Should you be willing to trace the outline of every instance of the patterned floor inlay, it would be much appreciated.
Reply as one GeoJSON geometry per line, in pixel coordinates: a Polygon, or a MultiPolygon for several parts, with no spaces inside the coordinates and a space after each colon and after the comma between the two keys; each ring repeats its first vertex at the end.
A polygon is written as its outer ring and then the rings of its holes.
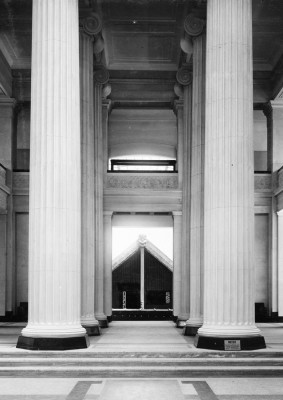
{"type": "Polygon", "coordinates": [[[98,399],[100,394],[102,390],[102,387],[103,381],[79,381],[72,390],[70,394],[67,396],[66,400],[79,400],[94,399],[98,399]]]}
{"type": "Polygon", "coordinates": [[[218,398],[207,383],[206,381],[189,381],[185,380],[187,381],[181,381],[181,385],[183,394],[184,394],[186,399],[190,399],[191,400],[195,399],[204,400],[218,400],[218,398]]]}

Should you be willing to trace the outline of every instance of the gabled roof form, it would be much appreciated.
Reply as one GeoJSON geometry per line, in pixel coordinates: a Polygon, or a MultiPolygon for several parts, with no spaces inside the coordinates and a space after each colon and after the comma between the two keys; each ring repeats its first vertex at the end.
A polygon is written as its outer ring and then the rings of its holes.
{"type": "Polygon", "coordinates": [[[145,238],[146,237],[140,236],[139,239],[132,244],[115,258],[112,263],[112,270],[115,270],[117,268],[124,262],[132,256],[135,252],[139,250],[140,247],[144,247],[149,253],[157,259],[166,267],[172,272],[173,270],[173,264],[172,260],[168,257],[158,248],[150,241],[145,238]]]}

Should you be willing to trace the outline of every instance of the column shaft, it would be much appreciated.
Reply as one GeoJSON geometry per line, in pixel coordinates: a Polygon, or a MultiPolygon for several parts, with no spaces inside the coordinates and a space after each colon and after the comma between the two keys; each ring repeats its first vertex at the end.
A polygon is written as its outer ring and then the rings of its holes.
{"type": "Polygon", "coordinates": [[[175,104],[175,110],[177,117],[178,142],[177,149],[177,160],[178,180],[179,188],[182,188],[183,180],[183,138],[184,132],[183,134],[184,129],[183,112],[183,100],[176,100],[174,106],[175,104]]]}
{"type": "Polygon", "coordinates": [[[104,312],[104,254],[103,215],[103,160],[104,156],[103,147],[102,122],[102,85],[95,83],[94,86],[94,152],[95,188],[95,262],[96,296],[95,315],[101,327],[107,327],[108,325],[106,316],[104,312]]]}
{"type": "MultiPolygon", "coordinates": [[[[282,134],[283,112],[283,104],[281,100],[274,100],[267,104],[264,110],[267,120],[268,148],[268,169],[272,174],[274,188],[277,184],[277,171],[283,166],[283,145],[282,134]]],[[[271,244],[270,248],[271,252],[272,269],[271,280],[271,310],[273,315],[282,315],[282,307],[280,313],[279,310],[281,285],[280,281],[279,260],[281,257],[280,242],[279,233],[280,229],[279,224],[281,224],[280,219],[277,215],[277,198],[273,195],[272,204],[272,209],[270,225],[271,235],[271,244]]]]}
{"type": "Polygon", "coordinates": [[[108,167],[108,158],[109,160],[108,151],[108,120],[109,112],[111,101],[106,99],[104,99],[102,105],[102,114],[103,134],[103,144],[104,164],[103,166],[104,170],[104,177],[106,178],[108,167]]]}
{"type": "Polygon", "coordinates": [[[269,145],[269,160],[271,172],[274,172],[281,168],[283,164],[283,139],[282,135],[283,113],[283,101],[271,101],[269,104],[269,114],[267,122],[269,141],[268,139],[269,145]]]}
{"type": "Polygon", "coordinates": [[[81,177],[82,224],[81,228],[82,240],[81,246],[82,290],[81,319],[81,323],[86,328],[88,335],[99,335],[100,331],[99,324],[94,315],[95,295],[95,236],[94,195],[94,184],[95,180],[94,173],[94,115],[93,70],[93,38],[82,31],[80,33],[80,73],[81,137],[81,162],[82,172],[81,177]]]}
{"type": "Polygon", "coordinates": [[[190,317],[186,324],[185,335],[195,335],[203,320],[203,257],[204,245],[203,246],[204,237],[204,168],[205,110],[205,46],[206,42],[204,34],[194,38],[193,45],[193,72],[192,95],[192,126],[191,149],[191,195],[190,212],[190,317]]]}
{"type": "Polygon", "coordinates": [[[185,323],[189,317],[189,256],[190,219],[190,153],[191,129],[192,107],[192,89],[191,85],[184,86],[184,117],[183,152],[183,206],[182,229],[182,234],[181,275],[180,313],[178,316],[177,327],[184,327],[185,323]]]}
{"type": "MultiPolygon", "coordinates": [[[[283,316],[283,250],[282,246],[278,246],[278,298],[278,315],[281,319],[283,316]]],[[[282,244],[283,238],[283,210],[282,210],[277,213],[278,215],[278,242],[282,244]]]]}
{"type": "Polygon", "coordinates": [[[207,22],[206,106],[205,159],[205,224],[204,241],[205,245],[204,260],[204,325],[199,329],[196,343],[198,347],[224,349],[231,339],[237,339],[233,344],[241,349],[265,348],[264,340],[254,322],[254,257],[253,253],[254,227],[253,139],[252,34],[252,15],[251,0],[208,0],[207,22]]]}
{"type": "Polygon", "coordinates": [[[107,318],[111,318],[112,314],[112,216],[113,212],[104,212],[104,311],[107,318]]]}
{"type": "Polygon", "coordinates": [[[140,305],[141,309],[144,309],[145,307],[145,255],[144,246],[140,246],[140,266],[141,264],[140,271],[140,305]]]}
{"type": "Polygon", "coordinates": [[[177,318],[180,314],[181,302],[181,286],[182,280],[181,276],[182,258],[181,256],[182,252],[182,212],[175,211],[173,214],[173,219],[174,223],[173,230],[173,316],[177,318]]]}
{"type": "Polygon", "coordinates": [[[78,0],[52,0],[46,1],[34,0],[33,5],[32,59],[30,169],[29,244],[29,318],[27,327],[23,330],[18,342],[18,347],[33,349],[62,349],[87,347],[85,330],[80,323],[81,299],[80,287],[81,277],[80,265],[81,261],[81,187],[79,63],[78,0]]]}
{"type": "MultiPolygon", "coordinates": [[[[2,268],[2,307],[5,316],[5,311],[11,312],[15,310],[16,304],[15,306],[14,284],[15,280],[14,255],[13,240],[14,242],[13,203],[13,196],[9,195],[7,198],[7,209],[5,243],[6,241],[5,254],[5,264],[2,268]]],[[[15,113],[14,110],[16,102],[15,99],[9,98],[0,99],[0,162],[6,169],[6,184],[12,194],[13,188],[13,162],[14,164],[13,155],[13,122],[15,113]]]]}

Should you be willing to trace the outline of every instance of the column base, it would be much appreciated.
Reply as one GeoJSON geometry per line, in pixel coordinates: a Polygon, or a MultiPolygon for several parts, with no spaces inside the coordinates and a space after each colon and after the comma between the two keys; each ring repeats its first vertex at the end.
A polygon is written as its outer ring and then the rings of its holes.
{"type": "Polygon", "coordinates": [[[250,350],[254,350],[266,348],[265,340],[263,336],[238,337],[221,337],[205,336],[201,336],[197,334],[194,343],[195,347],[199,348],[216,350],[231,351],[250,350]]]}
{"type": "Polygon", "coordinates": [[[199,326],[195,326],[185,325],[185,327],[183,329],[183,335],[186,336],[195,336],[197,334],[198,330],[201,327],[199,326]]]}
{"type": "Polygon", "coordinates": [[[86,326],[82,324],[83,328],[85,328],[86,331],[88,336],[99,336],[101,334],[100,329],[100,328],[99,324],[91,326],[86,326]]]}
{"type": "Polygon", "coordinates": [[[187,319],[186,320],[180,319],[178,318],[176,322],[176,327],[182,329],[185,327],[187,319]]]}
{"type": "Polygon", "coordinates": [[[60,350],[70,350],[83,349],[89,347],[89,340],[87,335],[77,337],[57,338],[36,338],[23,336],[21,335],[18,339],[17,346],[15,347],[28,350],[51,350],[55,351],[60,350]]]}
{"type": "Polygon", "coordinates": [[[100,328],[108,328],[108,320],[106,319],[101,319],[103,320],[98,320],[100,328]]]}

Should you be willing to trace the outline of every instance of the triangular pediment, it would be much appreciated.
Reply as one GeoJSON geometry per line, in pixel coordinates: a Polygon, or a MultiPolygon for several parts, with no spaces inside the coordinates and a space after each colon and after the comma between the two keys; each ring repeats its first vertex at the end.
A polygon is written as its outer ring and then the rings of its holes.
{"type": "Polygon", "coordinates": [[[167,256],[157,247],[153,243],[147,239],[143,238],[139,238],[138,240],[133,243],[115,258],[112,263],[112,270],[115,270],[117,268],[134,254],[141,248],[139,247],[144,247],[148,252],[160,262],[171,271],[173,271],[173,263],[171,259],[167,256]]]}

